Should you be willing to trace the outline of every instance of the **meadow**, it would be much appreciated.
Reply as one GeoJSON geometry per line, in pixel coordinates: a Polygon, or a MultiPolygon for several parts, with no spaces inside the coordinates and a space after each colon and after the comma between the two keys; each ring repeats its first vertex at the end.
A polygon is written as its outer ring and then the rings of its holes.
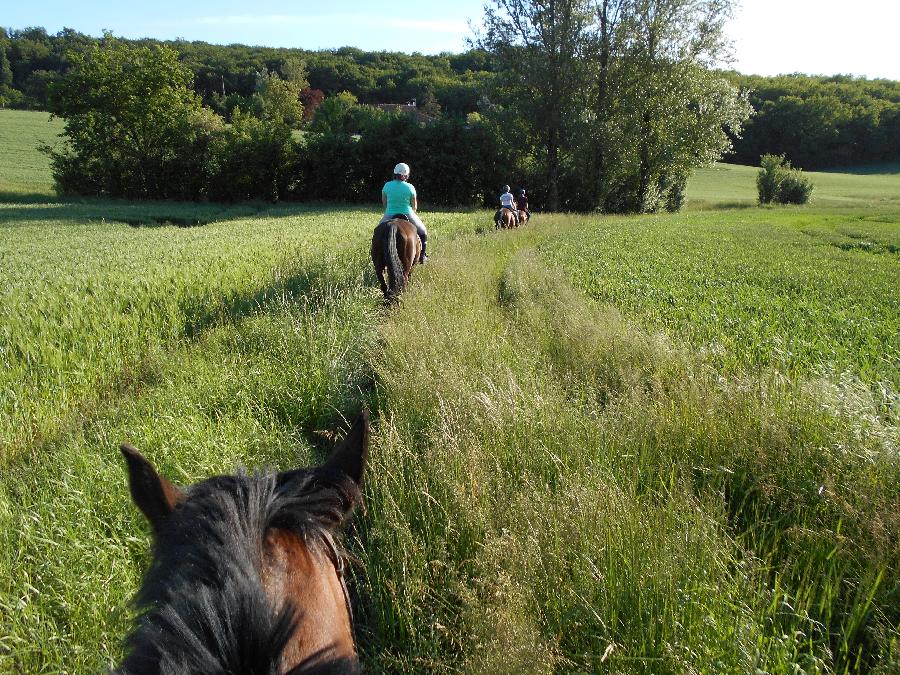
{"type": "MultiPolygon", "coordinates": [[[[376,210],[336,206],[67,202],[52,199],[46,166],[31,177],[16,167],[39,165],[22,140],[22,160],[0,155],[0,334],[0,672],[98,672],[119,659],[131,612],[128,604],[148,559],[149,531],[129,499],[118,443],[129,440],[179,484],[242,466],[288,468],[317,461],[364,402],[377,418],[366,489],[367,510],[354,520],[347,543],[360,562],[353,572],[359,646],[369,672],[890,673],[900,670],[900,399],[900,181],[889,175],[815,174],[814,204],[801,208],[752,208],[754,169],[721,165],[698,173],[689,186],[689,212],[673,215],[614,217],[540,214],[522,230],[494,233],[490,213],[426,213],[434,262],[418,270],[399,307],[382,308],[366,255],[376,210]]],[[[41,114],[0,112],[0,138],[45,137],[51,129],[41,114]]]]}

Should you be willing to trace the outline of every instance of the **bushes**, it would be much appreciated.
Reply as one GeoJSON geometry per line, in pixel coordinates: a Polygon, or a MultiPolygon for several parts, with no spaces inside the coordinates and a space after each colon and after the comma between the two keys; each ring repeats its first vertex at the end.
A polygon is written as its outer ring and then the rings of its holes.
{"type": "Polygon", "coordinates": [[[284,122],[265,121],[236,109],[232,118],[232,124],[217,136],[210,160],[214,168],[203,192],[209,198],[216,201],[262,200],[274,202],[284,198],[293,184],[291,168],[294,162],[295,146],[292,140],[290,128],[284,122]]]}
{"type": "Polygon", "coordinates": [[[298,121],[303,112],[297,100],[291,106],[293,86],[270,76],[259,99],[265,121],[235,108],[228,127],[220,115],[202,106],[199,97],[191,90],[192,72],[178,60],[176,51],[163,47],[137,48],[108,37],[102,46],[90,48],[83,56],[74,56],[77,67],[52,89],[53,113],[64,119],[68,143],[61,150],[47,148],[58,192],[65,194],[137,198],[228,201],[254,199],[277,201],[290,190],[296,151],[288,124],[298,121]]]}
{"type": "Polygon", "coordinates": [[[103,45],[74,56],[75,69],[61,81],[51,86],[51,112],[64,119],[68,144],[61,150],[49,150],[58,192],[119,197],[192,198],[198,182],[203,183],[205,148],[210,146],[212,136],[221,125],[220,120],[203,109],[198,96],[191,90],[192,77],[189,69],[179,62],[176,51],[163,47],[131,47],[108,37],[103,45]]]}
{"type": "Polygon", "coordinates": [[[800,170],[791,168],[790,163],[783,155],[762,155],[761,160],[761,169],[757,177],[757,185],[759,201],[762,205],[773,202],[781,204],[804,204],[808,202],[813,190],[813,184],[800,170]]]}
{"type": "Polygon", "coordinates": [[[444,120],[423,126],[404,114],[389,114],[361,106],[353,116],[360,135],[352,136],[346,132],[311,133],[298,163],[298,198],[378,203],[381,187],[390,177],[391,168],[396,162],[405,161],[411,165],[413,182],[422,200],[432,205],[451,206],[461,205],[470,206],[493,203],[494,195],[502,183],[514,181],[516,173],[508,163],[501,160],[500,142],[493,130],[485,125],[467,125],[461,120],[444,120]]]}

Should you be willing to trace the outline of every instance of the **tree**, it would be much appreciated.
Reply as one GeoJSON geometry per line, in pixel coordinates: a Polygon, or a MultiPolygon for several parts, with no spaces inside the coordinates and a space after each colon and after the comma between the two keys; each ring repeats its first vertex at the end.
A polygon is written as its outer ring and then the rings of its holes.
{"type": "Polygon", "coordinates": [[[0,107],[3,107],[9,103],[11,98],[13,75],[11,65],[6,53],[8,41],[7,33],[5,28],[0,27],[0,107]]]}
{"type": "Polygon", "coordinates": [[[423,113],[432,117],[440,117],[442,112],[441,107],[434,93],[431,89],[428,89],[422,97],[422,99],[418,107],[423,113]]]}
{"type": "Polygon", "coordinates": [[[351,134],[351,114],[358,103],[358,99],[351,93],[345,91],[333,96],[326,97],[319,106],[310,128],[314,132],[337,134],[351,134]]]}
{"type": "Polygon", "coordinates": [[[656,210],[661,204],[677,209],[683,200],[684,185],[692,168],[718,158],[731,142],[727,132],[737,133],[750,111],[746,100],[726,78],[710,69],[727,54],[728,45],[723,36],[724,20],[730,15],[732,0],[496,0],[485,12],[486,33],[478,43],[495,54],[501,68],[496,91],[501,107],[491,113],[515,134],[517,120],[523,121],[540,148],[535,158],[546,176],[547,206],[620,211],[656,210]],[[565,184],[564,199],[559,199],[558,184],[565,184]]]}
{"type": "Polygon", "coordinates": [[[298,128],[303,119],[303,106],[299,99],[303,80],[283,80],[276,73],[264,72],[258,78],[257,90],[254,96],[254,102],[257,113],[261,119],[277,123],[282,123],[292,128],[298,128]]]}
{"type": "Polygon", "coordinates": [[[308,75],[306,65],[304,60],[296,56],[290,56],[285,59],[281,67],[282,78],[287,81],[297,85],[298,91],[309,87],[308,75]]]}
{"type": "Polygon", "coordinates": [[[6,52],[8,44],[8,38],[5,28],[0,27],[0,93],[4,89],[12,85],[13,77],[12,69],[8,58],[6,52]]]}
{"type": "Polygon", "coordinates": [[[504,77],[498,81],[498,92],[505,105],[515,111],[529,126],[543,155],[548,207],[556,210],[559,205],[560,152],[570,149],[569,121],[577,119],[584,104],[584,68],[589,32],[593,19],[591,8],[587,0],[494,0],[494,6],[487,6],[484,20],[485,32],[476,39],[477,46],[495,55],[504,77]]]}
{"type": "Polygon", "coordinates": [[[132,47],[107,35],[101,44],[73,57],[74,69],[59,82],[51,86],[51,112],[65,120],[67,147],[60,151],[49,151],[58,188],[64,192],[136,197],[188,197],[187,186],[203,174],[204,148],[209,145],[209,134],[222,123],[220,118],[201,109],[199,97],[191,90],[192,74],[179,60],[176,52],[166,46],[132,47]]]}
{"type": "Polygon", "coordinates": [[[303,107],[303,120],[305,124],[309,124],[314,117],[318,108],[324,99],[324,92],[318,89],[305,88],[300,91],[300,100],[303,107]]]}
{"type": "Polygon", "coordinates": [[[636,198],[638,210],[654,210],[656,203],[653,192],[664,184],[684,181],[692,167],[712,162],[731,146],[723,128],[737,130],[749,114],[749,107],[725,79],[710,72],[710,68],[728,56],[730,46],[724,35],[725,21],[731,17],[734,0],[633,0],[622,22],[625,50],[623,68],[630,83],[629,109],[638,114],[638,191],[636,198]]]}

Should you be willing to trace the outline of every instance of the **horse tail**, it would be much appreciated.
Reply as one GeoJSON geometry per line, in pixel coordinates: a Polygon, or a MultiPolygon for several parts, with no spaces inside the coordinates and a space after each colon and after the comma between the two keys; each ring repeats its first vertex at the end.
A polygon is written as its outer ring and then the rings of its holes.
{"type": "Polygon", "coordinates": [[[396,299],[405,286],[405,277],[397,247],[397,242],[398,230],[396,221],[392,219],[386,224],[387,228],[384,244],[385,248],[384,253],[387,265],[389,280],[388,291],[390,299],[396,299]]]}

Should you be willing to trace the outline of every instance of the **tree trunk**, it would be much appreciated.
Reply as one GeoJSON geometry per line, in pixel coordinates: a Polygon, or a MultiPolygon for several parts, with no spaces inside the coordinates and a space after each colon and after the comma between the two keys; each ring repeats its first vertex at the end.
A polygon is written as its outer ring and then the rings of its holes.
{"type": "Polygon", "coordinates": [[[588,177],[588,192],[591,196],[592,206],[596,207],[601,206],[600,202],[603,191],[603,184],[606,160],[606,135],[604,131],[608,91],[610,48],[610,24],[608,14],[608,1],[605,0],[599,13],[600,25],[600,53],[599,60],[600,70],[595,108],[597,131],[594,138],[594,151],[588,177]]]}
{"type": "Polygon", "coordinates": [[[559,207],[559,191],[558,187],[559,171],[559,159],[558,155],[559,137],[558,129],[554,123],[548,131],[547,150],[548,155],[547,159],[548,163],[548,206],[550,211],[557,211],[559,207]]]}
{"type": "Polygon", "coordinates": [[[640,152],[639,183],[639,188],[637,208],[642,212],[645,210],[649,193],[651,172],[650,165],[650,150],[651,116],[649,111],[645,111],[642,117],[641,129],[640,152]]]}

